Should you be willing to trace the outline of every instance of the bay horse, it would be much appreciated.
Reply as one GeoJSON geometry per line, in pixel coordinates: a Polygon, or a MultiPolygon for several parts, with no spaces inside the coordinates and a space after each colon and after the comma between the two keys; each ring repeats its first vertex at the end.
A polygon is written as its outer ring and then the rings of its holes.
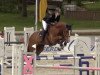
{"type": "Polygon", "coordinates": [[[62,43],[64,42],[65,45],[68,43],[70,36],[69,32],[71,28],[69,28],[71,27],[62,22],[58,22],[58,23],[53,24],[55,25],[50,25],[48,29],[48,31],[44,39],[44,43],[43,41],[41,44],[42,38],[40,35],[40,32],[42,31],[37,31],[32,34],[29,39],[28,45],[27,49],[28,47],[27,51],[28,49],[28,52],[33,52],[31,51],[35,50],[35,48],[32,47],[32,45],[36,44],[36,54],[38,56],[43,50],[45,45],[53,46],[54,45],[59,44],[62,46],[64,45],[62,43]]]}

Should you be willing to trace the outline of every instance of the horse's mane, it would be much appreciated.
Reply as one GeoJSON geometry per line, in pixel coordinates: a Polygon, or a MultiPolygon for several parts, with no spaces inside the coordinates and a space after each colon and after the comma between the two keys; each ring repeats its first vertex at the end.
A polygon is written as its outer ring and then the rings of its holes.
{"type": "Polygon", "coordinates": [[[54,26],[61,26],[66,24],[63,22],[59,22],[54,24],[56,25],[54,26]]]}

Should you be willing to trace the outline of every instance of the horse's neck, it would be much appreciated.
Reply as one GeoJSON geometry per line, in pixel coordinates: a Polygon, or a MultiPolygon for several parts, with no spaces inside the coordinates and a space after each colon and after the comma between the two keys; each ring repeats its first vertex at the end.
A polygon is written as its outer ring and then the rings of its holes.
{"type": "Polygon", "coordinates": [[[57,32],[56,34],[55,30],[52,30],[55,28],[51,28],[48,30],[48,34],[46,36],[46,41],[50,44],[55,44],[55,41],[58,39],[54,39],[57,37],[57,32]]]}
{"type": "Polygon", "coordinates": [[[54,34],[52,34],[52,33],[49,29],[45,37],[45,44],[52,45],[53,45],[52,40],[53,42],[54,34]]]}
{"type": "Polygon", "coordinates": [[[50,45],[52,45],[51,38],[48,36],[46,36],[45,40],[45,44],[50,45]]]}
{"type": "Polygon", "coordinates": [[[64,26],[60,24],[57,24],[53,26],[50,26],[50,28],[48,28],[48,34],[46,36],[46,40],[49,42],[54,42],[52,41],[56,42],[54,41],[59,40],[59,36],[63,35],[61,34],[63,30],[63,28],[64,26]]]}

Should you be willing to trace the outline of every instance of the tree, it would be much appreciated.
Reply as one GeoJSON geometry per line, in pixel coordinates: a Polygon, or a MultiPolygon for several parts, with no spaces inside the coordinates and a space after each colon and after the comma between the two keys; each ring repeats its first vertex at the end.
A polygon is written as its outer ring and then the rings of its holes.
{"type": "Polygon", "coordinates": [[[83,0],[76,0],[76,5],[78,6],[82,6],[82,5],[81,1],[83,0]]]}
{"type": "Polygon", "coordinates": [[[10,12],[8,13],[16,12],[17,11],[16,4],[17,6],[17,1],[15,0],[0,0],[0,11],[3,12],[7,12],[5,13],[10,12]]]}
{"type": "Polygon", "coordinates": [[[71,1],[73,0],[67,0],[68,4],[71,4],[71,1]]]}

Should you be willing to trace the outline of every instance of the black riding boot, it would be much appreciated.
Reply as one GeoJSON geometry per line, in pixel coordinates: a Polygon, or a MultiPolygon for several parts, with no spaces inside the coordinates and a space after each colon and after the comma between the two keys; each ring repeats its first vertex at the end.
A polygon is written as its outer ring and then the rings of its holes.
{"type": "Polygon", "coordinates": [[[45,38],[47,32],[48,31],[44,30],[42,32],[42,41],[40,42],[43,42],[45,38]]]}

